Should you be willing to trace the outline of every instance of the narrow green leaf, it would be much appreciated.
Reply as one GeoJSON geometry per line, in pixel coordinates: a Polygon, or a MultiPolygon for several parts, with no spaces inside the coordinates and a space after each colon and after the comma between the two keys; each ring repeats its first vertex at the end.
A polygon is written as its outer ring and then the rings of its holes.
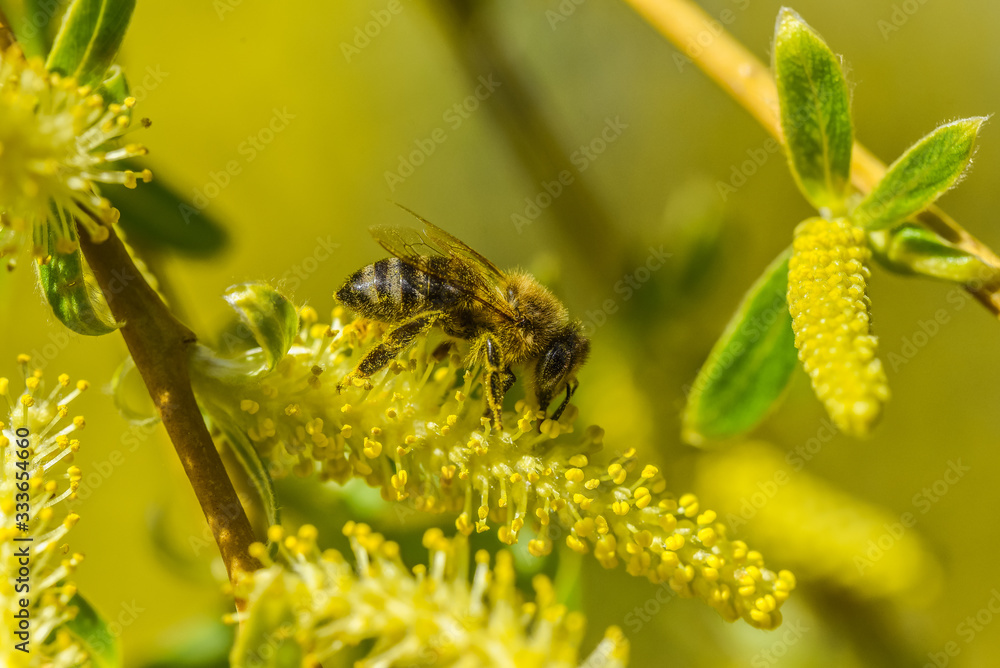
{"type": "Polygon", "coordinates": [[[294,638],[295,619],[292,601],[295,593],[288,591],[281,573],[275,573],[271,582],[255,598],[242,624],[230,655],[230,661],[233,668],[300,668],[303,660],[301,648],[294,638]]]}
{"type": "Polygon", "coordinates": [[[277,363],[290,348],[298,332],[298,314],[293,304],[275,289],[266,283],[244,283],[228,288],[223,298],[236,310],[245,326],[264,352],[268,370],[272,370],[277,363]]]}
{"type": "Polygon", "coordinates": [[[116,55],[126,32],[137,0],[73,0],[67,9],[60,28],[46,62],[46,68],[74,78],[82,85],[98,85],[116,55]]]}
{"type": "Polygon", "coordinates": [[[925,209],[956,183],[970,164],[977,135],[987,117],[976,117],[956,121],[941,126],[917,142],[890,166],[885,176],[850,215],[856,225],[872,230],[882,229],[896,224],[925,209]]]}
{"type": "MultiPolygon", "coordinates": [[[[120,225],[134,241],[156,248],[167,249],[193,257],[209,257],[221,251],[228,243],[228,236],[221,224],[195,206],[166,183],[158,176],[149,183],[145,183],[134,189],[128,189],[123,186],[104,187],[103,192],[121,213],[120,225]]],[[[133,164],[125,164],[126,168],[139,172],[143,168],[133,164]]]]}
{"type": "MultiPolygon", "coordinates": [[[[111,314],[100,288],[85,265],[82,254],[78,248],[69,253],[53,252],[46,263],[37,265],[39,282],[43,292],[56,317],[72,331],[89,336],[99,336],[115,331],[119,326],[111,314]]],[[[50,248],[56,244],[51,240],[50,248]]]]}
{"type": "Polygon", "coordinates": [[[932,231],[913,223],[905,223],[889,230],[869,235],[874,257],[882,264],[894,272],[904,274],[916,274],[964,284],[974,281],[985,282],[995,280],[998,271],[976,255],[963,250],[948,242],[932,231]]]}
{"type": "MultiPolygon", "coordinates": [[[[216,421],[229,443],[234,454],[260,497],[268,526],[274,526],[280,524],[280,513],[272,479],[267,466],[263,462],[259,454],[241,430],[230,424],[216,421]]],[[[209,410],[210,414],[216,415],[221,412],[209,410]]]]}
{"type": "Polygon", "coordinates": [[[791,319],[786,300],[788,268],[790,249],[786,249],[770,265],[749,290],[701,369],[690,391],[683,418],[683,439],[694,445],[700,445],[706,440],[721,440],[745,433],[762,420],[781,396],[797,363],[791,319]]]}
{"type": "Polygon", "coordinates": [[[835,213],[841,211],[849,178],[853,140],[849,92],[839,61],[820,36],[791,9],[782,8],[777,19],[773,56],[773,65],[779,98],[781,126],[785,139],[791,170],[800,189],[809,202],[818,209],[829,209],[835,213]]]}
{"type": "Polygon", "coordinates": [[[122,665],[121,649],[119,645],[118,636],[112,633],[105,619],[79,594],[75,594],[70,601],[70,605],[78,610],[76,616],[65,624],[65,629],[79,641],[88,651],[91,664],[94,668],[116,668],[122,665]]]}

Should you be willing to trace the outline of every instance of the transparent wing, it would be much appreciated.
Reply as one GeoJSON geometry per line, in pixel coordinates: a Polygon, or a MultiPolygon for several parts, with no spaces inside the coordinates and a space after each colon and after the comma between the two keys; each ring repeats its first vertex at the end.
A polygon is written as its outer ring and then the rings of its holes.
{"type": "Polygon", "coordinates": [[[510,318],[515,316],[499,286],[504,274],[494,264],[461,241],[412,212],[406,209],[420,220],[426,228],[422,231],[404,226],[374,226],[369,230],[378,243],[390,253],[418,270],[448,283],[490,308],[510,318]],[[435,261],[432,258],[446,261],[435,261]]]}

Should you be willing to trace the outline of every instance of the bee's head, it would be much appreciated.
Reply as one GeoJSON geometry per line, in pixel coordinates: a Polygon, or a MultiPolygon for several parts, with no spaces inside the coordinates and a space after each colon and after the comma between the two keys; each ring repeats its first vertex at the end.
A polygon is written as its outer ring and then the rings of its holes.
{"type": "Polygon", "coordinates": [[[590,341],[583,333],[582,322],[577,321],[566,324],[552,340],[540,357],[535,370],[535,390],[540,410],[546,410],[553,397],[565,385],[567,389],[567,397],[552,415],[552,419],[558,419],[567,404],[575,386],[566,384],[572,380],[576,370],[585,362],[590,350],[590,341]]]}

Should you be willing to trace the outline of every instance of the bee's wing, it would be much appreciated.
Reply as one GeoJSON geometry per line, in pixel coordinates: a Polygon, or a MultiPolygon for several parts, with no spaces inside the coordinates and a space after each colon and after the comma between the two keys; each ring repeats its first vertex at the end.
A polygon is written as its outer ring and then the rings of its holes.
{"type": "Polygon", "coordinates": [[[495,265],[455,237],[417,216],[426,225],[423,232],[410,227],[381,225],[371,227],[370,232],[377,242],[390,253],[418,270],[448,283],[490,308],[509,318],[515,317],[498,284],[504,275],[495,265]],[[429,259],[435,257],[450,260],[450,271],[446,272],[432,265],[429,259]]]}

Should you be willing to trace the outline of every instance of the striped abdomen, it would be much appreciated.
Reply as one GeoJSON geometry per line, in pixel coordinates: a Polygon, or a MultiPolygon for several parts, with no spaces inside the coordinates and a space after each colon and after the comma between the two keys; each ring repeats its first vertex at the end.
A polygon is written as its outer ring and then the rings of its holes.
{"type": "MultiPolygon", "coordinates": [[[[395,257],[389,257],[366,266],[351,275],[336,294],[338,301],[366,317],[389,322],[402,320],[422,311],[453,308],[463,300],[463,293],[445,281],[421,271],[395,257]]],[[[426,258],[432,269],[440,262],[440,275],[447,275],[448,260],[441,258],[426,258]]]]}

